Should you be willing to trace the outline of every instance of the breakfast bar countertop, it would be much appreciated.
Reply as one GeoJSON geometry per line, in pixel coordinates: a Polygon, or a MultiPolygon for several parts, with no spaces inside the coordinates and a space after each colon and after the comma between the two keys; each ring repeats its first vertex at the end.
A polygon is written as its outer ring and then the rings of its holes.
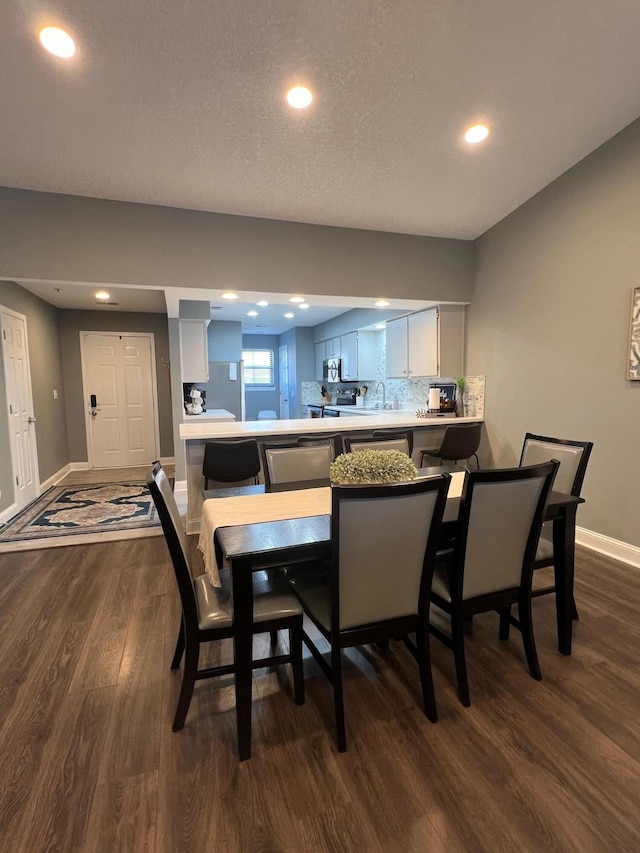
{"type": "Polygon", "coordinates": [[[364,415],[350,415],[344,418],[307,418],[219,423],[213,422],[204,422],[195,418],[179,425],[179,437],[184,440],[192,440],[216,438],[233,438],[335,432],[346,432],[363,429],[438,427],[454,424],[475,423],[482,422],[485,418],[445,416],[443,417],[417,418],[414,412],[386,410],[378,414],[372,411],[364,415]]]}

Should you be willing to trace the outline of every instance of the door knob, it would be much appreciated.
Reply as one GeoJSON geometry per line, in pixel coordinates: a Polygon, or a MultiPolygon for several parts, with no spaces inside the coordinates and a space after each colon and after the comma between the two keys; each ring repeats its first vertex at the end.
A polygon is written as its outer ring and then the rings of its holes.
{"type": "Polygon", "coordinates": [[[36,423],[36,419],[37,420],[35,416],[29,416],[27,420],[28,420],[28,423],[36,423]]]}

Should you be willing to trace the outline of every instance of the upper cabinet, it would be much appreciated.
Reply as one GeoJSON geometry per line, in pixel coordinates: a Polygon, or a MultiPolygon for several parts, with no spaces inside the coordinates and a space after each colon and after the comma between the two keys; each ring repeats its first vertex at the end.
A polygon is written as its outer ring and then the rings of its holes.
{"type": "Polygon", "coordinates": [[[341,358],[341,342],[343,340],[339,337],[329,340],[325,341],[325,359],[334,358],[341,358]]]}
{"type": "Polygon", "coordinates": [[[209,377],[207,328],[209,320],[202,320],[180,319],[180,328],[181,376],[183,382],[207,382],[209,377]]]}
{"type": "Polygon", "coordinates": [[[371,332],[353,332],[341,337],[342,380],[351,381],[362,379],[372,379],[376,377],[375,344],[375,334],[371,332]]]}
{"type": "Polygon", "coordinates": [[[464,306],[440,306],[438,307],[387,322],[386,329],[386,375],[390,378],[403,378],[427,376],[440,376],[453,377],[463,374],[464,318],[464,306]]]}

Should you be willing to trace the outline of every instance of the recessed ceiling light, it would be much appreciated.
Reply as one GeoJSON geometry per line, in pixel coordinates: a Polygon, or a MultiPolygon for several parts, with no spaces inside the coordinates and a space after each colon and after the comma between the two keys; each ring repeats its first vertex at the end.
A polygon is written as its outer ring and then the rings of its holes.
{"type": "Polygon", "coordinates": [[[479,124],[468,128],[464,135],[466,141],[471,144],[476,144],[486,139],[489,134],[489,127],[479,124]]]}
{"type": "Polygon", "coordinates": [[[96,291],[95,296],[96,300],[98,300],[105,301],[110,299],[110,294],[106,291],[102,290],[97,292],[96,291]]]}
{"type": "Polygon", "coordinates": [[[305,310],[309,308],[310,307],[309,304],[302,302],[304,303],[299,304],[298,307],[300,309],[305,310]]]}
{"type": "Polygon", "coordinates": [[[288,312],[284,314],[284,317],[288,319],[292,319],[295,315],[291,312],[288,312]]]}
{"type": "Polygon", "coordinates": [[[386,300],[379,300],[374,303],[376,308],[377,307],[381,308],[384,307],[388,307],[390,304],[390,302],[386,300]]]}
{"type": "Polygon", "coordinates": [[[266,301],[264,300],[262,300],[256,303],[259,307],[266,307],[270,304],[266,301]]]}
{"type": "Polygon", "coordinates": [[[313,94],[310,89],[304,86],[295,86],[288,91],[286,95],[286,100],[290,106],[296,109],[305,109],[310,105],[313,99],[313,94]]]}
{"type": "Polygon", "coordinates": [[[383,323],[378,323],[375,325],[375,329],[381,330],[386,328],[386,325],[383,323]]]}
{"type": "Polygon", "coordinates": [[[221,295],[223,299],[230,300],[234,300],[238,298],[238,294],[231,292],[226,292],[221,295]]]}
{"type": "Polygon", "coordinates": [[[303,303],[305,302],[305,298],[301,296],[294,296],[290,297],[289,301],[293,303],[303,303]]]}
{"type": "Polygon", "coordinates": [[[39,39],[41,44],[47,51],[56,56],[62,58],[71,58],[75,53],[76,48],[73,39],[63,30],[57,27],[50,27],[42,28],[39,34],[39,39]]]}
{"type": "Polygon", "coordinates": [[[254,317],[258,316],[258,312],[254,310],[251,310],[247,312],[247,316],[254,317]]]}

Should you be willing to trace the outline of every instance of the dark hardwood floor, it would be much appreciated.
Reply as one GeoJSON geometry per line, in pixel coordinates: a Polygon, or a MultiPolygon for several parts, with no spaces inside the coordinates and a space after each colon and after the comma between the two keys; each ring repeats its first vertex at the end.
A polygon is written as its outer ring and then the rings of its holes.
{"type": "MultiPolygon", "coordinates": [[[[336,753],[330,685],[307,660],[307,705],[297,708],[277,673],[256,673],[254,712],[254,758],[237,763],[232,679],[199,682],[183,732],[171,733],[180,676],[169,668],[178,621],[177,598],[162,537],[0,555],[0,849],[6,853],[140,851],[163,853],[277,851],[408,851],[639,851],[640,843],[640,571],[579,550],[575,594],[582,619],[575,629],[574,656],[565,659],[556,652],[553,597],[535,601],[535,624],[544,681],[537,683],[528,676],[518,631],[507,644],[499,644],[497,615],[477,617],[467,643],[472,707],[464,710],[455,695],[452,653],[437,642],[432,643],[440,723],[432,726],[422,714],[418,673],[406,649],[396,642],[386,652],[369,647],[347,653],[345,692],[349,752],[336,753]]],[[[211,654],[212,661],[229,660],[231,646],[227,642],[211,654]]]]}

